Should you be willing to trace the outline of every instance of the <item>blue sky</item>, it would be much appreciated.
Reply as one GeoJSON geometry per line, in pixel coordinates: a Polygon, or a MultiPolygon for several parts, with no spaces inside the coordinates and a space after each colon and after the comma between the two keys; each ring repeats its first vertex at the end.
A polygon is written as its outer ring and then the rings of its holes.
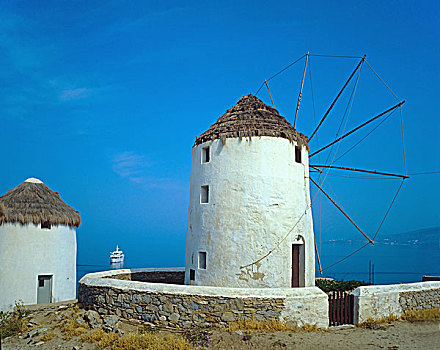
{"type": "MultiPolygon", "coordinates": [[[[78,232],[80,262],[107,260],[108,250],[118,243],[133,256],[144,257],[147,265],[183,265],[184,257],[191,148],[195,139],[243,95],[256,92],[262,81],[309,51],[314,54],[367,56],[367,61],[405,103],[403,113],[408,174],[440,170],[438,135],[440,131],[438,99],[440,80],[440,27],[438,23],[440,4],[436,1],[313,1],[239,1],[210,2],[156,1],[56,1],[42,2],[17,0],[0,2],[0,145],[3,150],[0,193],[4,193],[29,177],[38,177],[81,213],[83,223],[78,232]],[[90,246],[96,247],[95,254],[90,254],[90,246]]],[[[374,233],[399,183],[395,180],[340,179],[337,172],[331,172],[324,186],[368,233],[374,233]]],[[[440,225],[438,211],[439,179],[437,175],[415,175],[406,182],[383,228],[384,232],[399,232],[440,225]]],[[[359,60],[310,57],[314,96],[312,101],[309,75],[306,80],[297,128],[308,136],[359,60]]],[[[334,164],[403,173],[399,115],[397,111],[358,147],[334,164]]],[[[398,102],[367,67],[363,65],[349,119],[345,125],[346,131],[398,102]]],[[[276,107],[292,123],[304,62],[300,61],[289,70],[270,81],[276,107]]],[[[360,236],[335,209],[318,196],[314,210],[316,229],[322,239],[360,236]]],[[[353,80],[312,144],[314,149],[333,140],[354,87],[353,80]]],[[[367,130],[339,147],[338,156],[366,134],[367,130]]],[[[264,89],[257,95],[269,104],[267,93],[264,89]]],[[[318,160],[325,161],[326,153],[318,160]]]]}

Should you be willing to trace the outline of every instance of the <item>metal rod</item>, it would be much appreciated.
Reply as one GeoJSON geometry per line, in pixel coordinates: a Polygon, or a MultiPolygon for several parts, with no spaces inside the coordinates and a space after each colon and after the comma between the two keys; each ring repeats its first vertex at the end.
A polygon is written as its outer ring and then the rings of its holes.
{"type": "Polygon", "coordinates": [[[319,190],[324,193],[329,200],[340,210],[343,214],[358,230],[369,242],[370,243],[374,245],[374,242],[365,234],[345,212],[327,193],[310,177],[310,180],[317,186],[319,190]]]}
{"type": "Polygon", "coordinates": [[[327,117],[329,113],[334,106],[337,101],[346,87],[347,86],[354,75],[364,61],[366,57],[366,55],[364,55],[344,85],[323,117],[320,122],[311,135],[308,139],[309,144],[311,140],[322,124],[327,117]]]}
{"type": "Polygon", "coordinates": [[[317,258],[320,274],[322,275],[322,268],[320,260],[320,258],[318,250],[316,241],[316,237],[314,235],[314,245],[317,258]]]}
{"type": "Polygon", "coordinates": [[[369,260],[369,268],[368,277],[369,275],[368,283],[371,284],[371,260],[369,260]]]}
{"type": "Polygon", "coordinates": [[[298,98],[297,104],[294,121],[294,125],[293,126],[295,130],[296,128],[297,115],[298,113],[301,99],[303,87],[307,66],[309,56],[309,52],[307,52],[305,64],[302,80],[301,85],[300,92],[298,98]]]}
{"type": "Polygon", "coordinates": [[[390,176],[404,178],[404,179],[409,178],[409,176],[396,174],[390,173],[379,172],[374,170],[374,171],[360,169],[354,168],[350,168],[337,166],[317,165],[311,165],[309,166],[316,170],[316,167],[320,167],[327,168],[344,170],[360,172],[375,174],[380,175],[390,176]]]}
{"type": "Polygon", "coordinates": [[[322,173],[325,172],[315,166],[310,165],[310,167],[317,171],[318,172],[322,173]]]}
{"type": "Polygon", "coordinates": [[[267,80],[265,80],[265,83],[270,97],[272,104],[273,108],[275,108],[273,99],[272,98],[270,90],[268,84],[267,80]]]}
{"type": "Polygon", "coordinates": [[[323,269],[323,271],[324,271],[338,264],[347,259],[361,250],[370,244],[370,242],[368,242],[361,247],[356,250],[343,258],[328,266],[323,269]]]}
{"type": "Polygon", "coordinates": [[[389,112],[402,105],[406,101],[401,101],[401,102],[376,116],[359,126],[344,135],[340,137],[334,141],[308,156],[311,157],[331,146],[336,143],[353,133],[363,127],[380,117],[389,112]]]}

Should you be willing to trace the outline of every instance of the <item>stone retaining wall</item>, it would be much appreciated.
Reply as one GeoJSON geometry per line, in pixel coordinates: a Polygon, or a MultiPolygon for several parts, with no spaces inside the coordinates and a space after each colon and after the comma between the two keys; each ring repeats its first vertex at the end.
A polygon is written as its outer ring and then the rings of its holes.
{"type": "Polygon", "coordinates": [[[194,324],[205,326],[226,326],[240,318],[251,318],[271,320],[281,320],[301,326],[305,324],[315,324],[319,327],[324,328],[328,327],[328,306],[327,295],[316,287],[285,289],[263,288],[256,289],[238,288],[223,288],[133,281],[141,276],[161,276],[163,282],[167,281],[167,276],[175,280],[184,269],[138,269],[136,270],[118,270],[87,274],[79,282],[78,300],[81,307],[94,310],[102,315],[113,314],[128,320],[132,319],[149,322],[158,325],[180,328],[187,328],[194,324]]]}
{"type": "Polygon", "coordinates": [[[379,319],[383,317],[387,317],[391,315],[400,316],[406,311],[411,310],[420,310],[440,307],[440,282],[422,282],[418,283],[375,286],[363,286],[356,289],[350,294],[354,294],[354,320],[356,324],[366,321],[368,318],[379,319]]]}
{"type": "Polygon", "coordinates": [[[410,310],[414,311],[423,309],[440,308],[440,288],[435,289],[427,289],[422,291],[404,292],[399,293],[399,302],[401,307],[404,312],[410,310]]]}

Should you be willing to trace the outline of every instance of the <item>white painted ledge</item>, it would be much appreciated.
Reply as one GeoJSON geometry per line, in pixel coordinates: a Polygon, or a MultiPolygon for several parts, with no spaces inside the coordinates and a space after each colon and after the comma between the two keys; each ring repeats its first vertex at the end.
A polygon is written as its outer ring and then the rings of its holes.
{"type": "Polygon", "coordinates": [[[124,274],[146,272],[181,272],[185,270],[184,268],[143,268],[139,269],[126,269],[105,271],[86,274],[78,283],[93,287],[106,287],[118,289],[125,291],[129,290],[143,292],[163,293],[189,295],[212,296],[218,296],[234,298],[237,297],[277,298],[303,298],[318,297],[327,299],[327,295],[317,287],[291,288],[231,288],[207,286],[180,285],[174,284],[153,283],[114,279],[109,277],[124,274]]]}
{"type": "Polygon", "coordinates": [[[396,293],[416,291],[421,291],[440,288],[440,281],[438,282],[432,281],[434,282],[420,282],[404,284],[381,285],[373,286],[361,286],[354,290],[351,294],[355,296],[362,297],[384,294],[392,293],[396,293]]]}

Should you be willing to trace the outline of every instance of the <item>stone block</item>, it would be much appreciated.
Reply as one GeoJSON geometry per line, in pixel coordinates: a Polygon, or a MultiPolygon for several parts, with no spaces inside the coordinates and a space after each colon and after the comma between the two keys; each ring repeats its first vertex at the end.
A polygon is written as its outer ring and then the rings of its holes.
{"type": "Polygon", "coordinates": [[[162,309],[164,312],[171,313],[173,312],[173,305],[169,303],[166,303],[162,305],[162,309]]]}
{"type": "Polygon", "coordinates": [[[149,322],[154,322],[157,318],[155,314],[149,314],[146,313],[142,314],[142,320],[149,322]]]}
{"type": "Polygon", "coordinates": [[[169,316],[169,320],[173,322],[177,322],[179,320],[180,316],[178,313],[173,313],[169,316]]]}
{"type": "Polygon", "coordinates": [[[199,310],[201,308],[200,304],[197,303],[193,301],[191,301],[191,308],[194,310],[199,310]]]}
{"type": "Polygon", "coordinates": [[[242,300],[237,298],[238,299],[235,299],[231,300],[230,305],[231,310],[243,310],[244,306],[244,304],[242,300]]]}
{"type": "Polygon", "coordinates": [[[113,326],[117,324],[118,322],[118,317],[114,315],[110,315],[110,316],[105,317],[103,321],[105,325],[109,325],[113,326]]]}
{"type": "Polygon", "coordinates": [[[100,328],[103,322],[98,312],[97,312],[93,310],[89,310],[85,313],[84,317],[87,322],[92,329],[100,328]]]}
{"type": "Polygon", "coordinates": [[[143,303],[147,304],[151,303],[151,297],[148,295],[143,295],[142,298],[141,297],[143,303]]]}
{"type": "Polygon", "coordinates": [[[155,311],[155,312],[159,311],[159,307],[155,305],[151,304],[150,304],[146,306],[145,305],[145,309],[151,311],[155,311]]]}
{"type": "Polygon", "coordinates": [[[190,321],[186,321],[182,323],[183,328],[190,328],[192,324],[190,321]]]}
{"type": "Polygon", "coordinates": [[[114,303],[112,296],[108,294],[105,295],[105,300],[106,304],[113,305],[113,301],[114,303]]]}
{"type": "Polygon", "coordinates": [[[222,321],[227,322],[231,322],[235,321],[235,317],[233,313],[231,312],[226,312],[222,314],[221,319],[222,321]]]}

